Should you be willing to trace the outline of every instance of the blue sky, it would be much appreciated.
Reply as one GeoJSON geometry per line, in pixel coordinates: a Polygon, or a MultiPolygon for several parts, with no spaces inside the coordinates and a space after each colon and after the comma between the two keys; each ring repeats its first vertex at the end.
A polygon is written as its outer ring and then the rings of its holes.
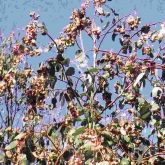
{"type": "MultiPolygon", "coordinates": [[[[28,16],[29,11],[36,11],[40,14],[41,18],[46,24],[48,27],[51,34],[56,35],[60,32],[63,27],[67,24],[69,16],[73,8],[76,8],[80,6],[81,0],[20,0],[12,0],[14,1],[8,0],[0,0],[1,9],[0,14],[0,29],[6,34],[7,34],[12,30],[19,27],[24,27],[28,21],[29,17],[28,16]]],[[[160,20],[165,19],[164,17],[165,11],[163,11],[163,8],[165,8],[165,1],[163,0],[113,0],[110,4],[116,8],[121,14],[131,13],[135,8],[139,15],[143,17],[142,21],[147,22],[157,21],[160,20]]]]}

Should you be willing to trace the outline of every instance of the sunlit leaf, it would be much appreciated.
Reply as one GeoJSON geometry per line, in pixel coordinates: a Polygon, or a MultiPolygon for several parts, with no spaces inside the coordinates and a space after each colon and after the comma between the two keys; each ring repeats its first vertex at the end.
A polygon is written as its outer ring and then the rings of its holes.
{"type": "Polygon", "coordinates": [[[26,134],[27,133],[23,133],[23,132],[19,134],[13,139],[17,140],[20,140],[24,138],[25,138],[26,134]]]}
{"type": "Polygon", "coordinates": [[[160,111],[160,107],[156,102],[152,101],[151,104],[151,111],[153,112],[160,111]]]}
{"type": "Polygon", "coordinates": [[[99,68],[93,68],[95,67],[88,69],[87,72],[92,73],[90,74],[98,72],[99,68]]]}
{"type": "Polygon", "coordinates": [[[27,158],[25,154],[19,154],[17,158],[18,158],[18,164],[21,165],[29,165],[29,160],[28,162],[27,158]]]}
{"type": "Polygon", "coordinates": [[[101,162],[95,164],[97,165],[109,165],[111,164],[107,161],[103,161],[101,162]]]}
{"type": "Polygon", "coordinates": [[[131,163],[129,159],[127,158],[122,158],[120,162],[120,165],[130,165],[131,163]]]}
{"type": "Polygon", "coordinates": [[[141,80],[145,75],[145,73],[140,73],[136,79],[133,85],[135,87],[141,80]]]}
{"type": "Polygon", "coordinates": [[[5,154],[1,153],[0,154],[0,163],[3,163],[5,160],[5,154]]]}
{"type": "Polygon", "coordinates": [[[74,131],[72,135],[75,136],[79,135],[80,134],[84,133],[85,129],[85,127],[81,126],[83,127],[80,127],[74,130],[74,131]]]}
{"type": "Polygon", "coordinates": [[[12,149],[16,148],[16,147],[18,143],[18,141],[16,140],[12,142],[4,148],[7,150],[12,150],[12,149]]]}
{"type": "Polygon", "coordinates": [[[158,87],[154,87],[152,90],[152,97],[155,98],[161,97],[161,96],[163,92],[162,88],[158,87]]]}

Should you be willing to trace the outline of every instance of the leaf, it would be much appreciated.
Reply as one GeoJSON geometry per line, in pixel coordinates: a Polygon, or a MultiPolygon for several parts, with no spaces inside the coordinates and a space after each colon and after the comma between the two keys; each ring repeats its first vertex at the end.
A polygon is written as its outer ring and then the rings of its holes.
{"type": "Polygon", "coordinates": [[[24,138],[26,135],[26,133],[21,132],[21,133],[17,135],[14,139],[16,140],[20,140],[24,138]]]}
{"type": "Polygon", "coordinates": [[[75,130],[75,132],[71,135],[76,136],[85,132],[85,127],[83,126],[78,128],[75,130]]]}
{"type": "Polygon", "coordinates": [[[141,29],[141,33],[143,33],[147,34],[150,30],[150,26],[143,26],[141,29]]]}
{"type": "Polygon", "coordinates": [[[119,43],[120,41],[121,46],[123,46],[123,42],[122,38],[119,38],[119,43]]]}
{"type": "Polygon", "coordinates": [[[114,33],[112,35],[112,41],[115,41],[115,39],[117,35],[118,34],[114,33]]]}
{"type": "Polygon", "coordinates": [[[99,68],[95,68],[93,67],[89,69],[86,71],[90,73],[94,73],[98,72],[99,68]]]}
{"type": "Polygon", "coordinates": [[[130,165],[131,164],[129,159],[125,158],[122,158],[120,162],[120,165],[130,165]]]}
{"type": "Polygon", "coordinates": [[[47,132],[49,137],[50,135],[51,137],[51,135],[54,129],[54,127],[50,126],[52,127],[49,127],[47,132]]]}
{"type": "Polygon", "coordinates": [[[122,48],[122,53],[127,54],[128,46],[126,45],[125,44],[122,48]]]}
{"type": "Polygon", "coordinates": [[[69,160],[73,154],[73,151],[72,150],[68,150],[64,152],[63,156],[65,161],[69,161],[69,160]]]}
{"type": "Polygon", "coordinates": [[[142,41],[140,40],[136,42],[135,43],[135,47],[139,49],[141,49],[143,45],[142,41]]]}
{"type": "Polygon", "coordinates": [[[68,76],[71,76],[75,74],[75,68],[74,67],[70,67],[66,70],[65,74],[68,76]]]}
{"type": "Polygon", "coordinates": [[[163,90],[159,87],[154,87],[152,90],[152,96],[153,98],[157,98],[161,96],[163,92],[163,90]]]}
{"type": "Polygon", "coordinates": [[[152,101],[151,104],[151,111],[154,112],[160,111],[160,107],[156,102],[152,101]]]}
{"type": "Polygon", "coordinates": [[[50,86],[53,90],[57,81],[57,77],[55,75],[54,77],[50,77],[50,86]]]}
{"type": "Polygon", "coordinates": [[[4,148],[7,150],[11,150],[15,148],[17,146],[18,142],[17,140],[16,140],[12,142],[4,148]]]}
{"type": "Polygon", "coordinates": [[[119,100],[119,108],[122,109],[124,108],[125,104],[125,100],[123,99],[121,100],[119,100]]]}
{"type": "Polygon", "coordinates": [[[124,139],[126,142],[130,142],[131,140],[131,139],[127,134],[125,137],[124,135],[124,139]]]}
{"type": "Polygon", "coordinates": [[[151,118],[151,112],[150,111],[146,113],[141,116],[141,119],[146,120],[151,118]]]}
{"type": "Polygon", "coordinates": [[[101,162],[95,164],[97,165],[109,165],[111,164],[107,161],[103,161],[101,162]]]}
{"type": "Polygon", "coordinates": [[[0,154],[0,163],[3,163],[5,160],[5,154],[1,153],[0,154]]]}
{"type": "Polygon", "coordinates": [[[63,107],[65,103],[65,97],[63,92],[61,92],[59,98],[60,103],[61,101],[61,107],[63,107]]]}
{"type": "Polygon", "coordinates": [[[125,129],[122,127],[121,126],[120,133],[125,136],[127,135],[125,134],[127,134],[125,129]]]}
{"type": "Polygon", "coordinates": [[[90,151],[93,144],[91,141],[87,141],[83,146],[80,147],[86,151],[90,151]]]}
{"type": "Polygon", "coordinates": [[[18,165],[29,165],[29,163],[25,154],[20,154],[18,157],[18,165]]]}
{"type": "Polygon", "coordinates": [[[135,88],[136,86],[141,80],[145,75],[145,73],[140,73],[137,77],[133,85],[135,88]]]}

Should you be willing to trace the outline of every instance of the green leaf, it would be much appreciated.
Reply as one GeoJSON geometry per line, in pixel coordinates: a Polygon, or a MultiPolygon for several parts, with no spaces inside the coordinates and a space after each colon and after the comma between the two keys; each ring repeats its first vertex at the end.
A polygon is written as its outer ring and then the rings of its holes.
{"type": "Polygon", "coordinates": [[[146,113],[141,116],[141,119],[145,120],[150,118],[151,116],[151,112],[150,111],[146,113]]]}
{"type": "Polygon", "coordinates": [[[20,154],[18,157],[18,164],[21,165],[29,165],[29,163],[25,154],[20,154]]]}
{"type": "Polygon", "coordinates": [[[120,165],[130,165],[131,164],[129,159],[125,158],[122,158],[121,162],[120,160],[120,165]]]}
{"type": "Polygon", "coordinates": [[[5,154],[1,153],[0,154],[0,163],[3,163],[5,159],[5,154]]]}
{"type": "Polygon", "coordinates": [[[85,132],[85,127],[83,126],[78,128],[75,130],[75,132],[71,135],[76,136],[85,132]]]}
{"type": "Polygon", "coordinates": [[[86,151],[92,150],[91,149],[92,145],[93,145],[91,141],[87,141],[81,148],[85,150],[86,151]]]}
{"type": "Polygon", "coordinates": [[[15,148],[17,146],[18,142],[17,140],[16,140],[12,142],[4,148],[7,150],[11,150],[15,148]]]}
{"type": "Polygon", "coordinates": [[[74,67],[70,67],[66,70],[65,74],[68,76],[71,76],[75,74],[75,68],[74,67]]]}
{"type": "Polygon", "coordinates": [[[152,101],[151,104],[151,111],[154,112],[160,111],[160,107],[156,102],[152,101]]]}
{"type": "Polygon", "coordinates": [[[129,143],[131,140],[131,138],[127,135],[125,135],[124,138],[125,141],[129,143]]]}
{"type": "Polygon", "coordinates": [[[139,97],[138,100],[138,109],[137,109],[140,114],[140,118],[147,121],[148,120],[150,120],[151,116],[151,104],[147,102],[147,101],[142,98],[139,97]]]}
{"type": "Polygon", "coordinates": [[[63,62],[64,66],[69,67],[70,61],[69,57],[68,59],[67,57],[63,62]]]}
{"type": "Polygon", "coordinates": [[[95,68],[93,67],[89,69],[86,71],[90,73],[94,73],[98,72],[99,68],[95,68]]]}
{"type": "Polygon", "coordinates": [[[21,133],[17,135],[14,139],[16,140],[20,140],[24,138],[26,135],[26,133],[21,132],[21,133]]]}

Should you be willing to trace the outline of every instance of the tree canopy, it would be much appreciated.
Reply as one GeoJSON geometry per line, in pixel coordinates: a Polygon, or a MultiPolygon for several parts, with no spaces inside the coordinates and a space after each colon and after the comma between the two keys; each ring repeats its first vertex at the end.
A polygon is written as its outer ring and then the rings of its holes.
{"type": "Polygon", "coordinates": [[[81,5],[79,9],[74,9],[70,17],[70,22],[57,37],[50,36],[49,29],[36,12],[30,12],[30,20],[24,31],[17,31],[13,32],[7,37],[1,37],[0,48],[0,159],[0,163],[8,165],[12,164],[25,165],[30,164],[53,165],[119,165],[132,165],[165,164],[165,95],[164,91],[165,87],[164,83],[165,77],[165,48],[164,44],[165,30],[165,22],[159,21],[142,25],[140,16],[133,14],[120,15],[115,9],[111,8],[111,0],[86,0],[81,5]],[[38,64],[38,57],[44,57],[45,60],[38,64]],[[41,41],[49,39],[43,47],[41,41]],[[30,64],[33,61],[35,65],[30,64]]]}

